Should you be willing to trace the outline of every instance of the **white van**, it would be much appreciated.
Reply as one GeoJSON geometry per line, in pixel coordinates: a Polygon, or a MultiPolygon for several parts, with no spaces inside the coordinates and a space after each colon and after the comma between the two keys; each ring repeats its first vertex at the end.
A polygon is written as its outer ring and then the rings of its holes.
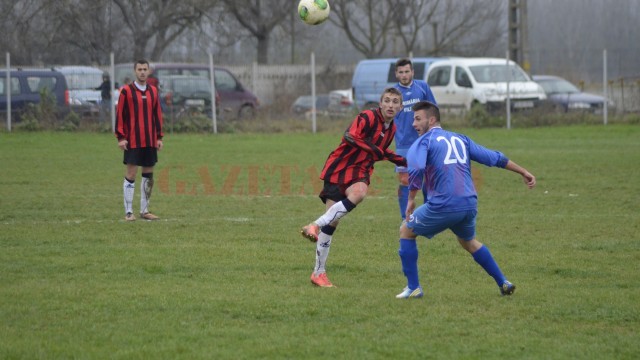
{"type": "Polygon", "coordinates": [[[539,105],[541,101],[546,99],[546,95],[542,87],[535,82],[514,61],[509,61],[508,72],[506,59],[494,58],[450,58],[438,62],[430,67],[427,74],[427,81],[439,106],[444,109],[458,108],[469,110],[474,103],[479,103],[485,105],[489,111],[504,109],[507,97],[507,80],[509,83],[509,94],[512,109],[523,109],[532,108],[539,105]]]}
{"type": "MultiPolygon", "coordinates": [[[[398,58],[384,58],[382,59],[368,59],[360,61],[357,65],[352,80],[352,85],[353,99],[357,109],[366,109],[378,106],[380,97],[384,89],[396,85],[397,81],[395,74],[395,64],[398,58]]],[[[415,79],[426,80],[426,74],[431,64],[445,58],[411,58],[413,66],[415,79]]]]}
{"type": "Polygon", "coordinates": [[[90,103],[96,105],[100,103],[102,99],[100,90],[95,90],[102,84],[103,71],[97,68],[88,66],[61,66],[54,69],[62,73],[65,77],[68,85],[70,102],[72,106],[90,103]]]}

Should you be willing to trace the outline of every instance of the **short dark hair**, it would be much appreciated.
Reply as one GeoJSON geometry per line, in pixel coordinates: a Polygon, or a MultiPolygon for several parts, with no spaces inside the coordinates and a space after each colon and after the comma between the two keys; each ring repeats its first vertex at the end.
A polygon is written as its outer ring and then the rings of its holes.
{"type": "Polygon", "coordinates": [[[403,66],[410,65],[410,68],[413,69],[412,62],[409,58],[401,58],[397,60],[395,66],[396,70],[399,67],[403,66]]]}
{"type": "Polygon", "coordinates": [[[400,97],[401,101],[402,99],[402,94],[397,88],[393,87],[386,87],[380,97],[381,102],[385,94],[389,93],[400,97]]]}
{"type": "Polygon", "coordinates": [[[149,62],[145,59],[141,59],[137,60],[134,64],[134,70],[138,64],[145,64],[149,66],[149,62]]]}
{"type": "Polygon", "coordinates": [[[436,118],[437,122],[440,122],[440,113],[439,109],[437,105],[431,102],[427,101],[420,101],[413,105],[412,109],[414,113],[420,110],[426,110],[427,115],[429,116],[433,116],[436,118]]]}

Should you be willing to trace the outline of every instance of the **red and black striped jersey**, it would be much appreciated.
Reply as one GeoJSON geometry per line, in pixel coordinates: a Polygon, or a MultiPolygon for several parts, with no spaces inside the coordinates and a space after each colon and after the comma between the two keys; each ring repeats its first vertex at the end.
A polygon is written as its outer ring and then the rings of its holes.
{"type": "Polygon", "coordinates": [[[145,91],[138,89],[134,83],[121,87],[118,103],[116,120],[115,133],[118,140],[126,139],[128,142],[128,149],[150,147],[157,147],[157,140],[163,138],[163,131],[162,127],[163,123],[157,88],[148,84],[145,91]]]}
{"type": "Polygon", "coordinates": [[[328,157],[321,174],[320,178],[331,183],[347,185],[356,180],[365,178],[368,183],[374,168],[374,162],[382,160],[388,160],[402,166],[406,166],[406,160],[388,148],[393,140],[396,129],[394,122],[385,124],[380,108],[373,110],[366,110],[360,113],[354,120],[346,131],[340,144],[328,157]]]}

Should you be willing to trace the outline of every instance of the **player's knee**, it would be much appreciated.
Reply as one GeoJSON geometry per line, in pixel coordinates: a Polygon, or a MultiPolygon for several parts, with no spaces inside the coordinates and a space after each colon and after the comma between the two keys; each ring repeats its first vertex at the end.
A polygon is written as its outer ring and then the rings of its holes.
{"type": "Polygon", "coordinates": [[[398,173],[398,178],[400,185],[404,186],[408,186],[409,185],[408,174],[406,173],[398,173]]]}
{"type": "Polygon", "coordinates": [[[417,236],[411,229],[407,227],[406,222],[403,222],[403,223],[400,228],[400,238],[411,239],[415,239],[417,236]]]}
{"type": "Polygon", "coordinates": [[[472,254],[482,247],[482,243],[481,243],[475,239],[476,238],[470,240],[466,240],[459,238],[458,239],[458,240],[461,246],[467,251],[472,254]]]}

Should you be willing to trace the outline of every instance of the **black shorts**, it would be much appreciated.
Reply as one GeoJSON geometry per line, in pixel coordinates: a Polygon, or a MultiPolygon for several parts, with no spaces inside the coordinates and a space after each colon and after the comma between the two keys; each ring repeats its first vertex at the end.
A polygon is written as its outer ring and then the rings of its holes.
{"type": "Polygon", "coordinates": [[[123,164],[135,165],[139,166],[148,167],[152,167],[158,162],[157,155],[157,148],[153,147],[147,147],[143,148],[138,148],[126,150],[124,151],[124,155],[123,164]]]}
{"type": "Polygon", "coordinates": [[[359,182],[363,182],[369,185],[369,178],[362,178],[353,181],[347,184],[337,184],[329,182],[325,180],[323,188],[320,193],[319,196],[323,203],[327,204],[326,203],[327,200],[331,200],[335,202],[341,201],[347,198],[346,191],[349,187],[355,183],[359,182]]]}

